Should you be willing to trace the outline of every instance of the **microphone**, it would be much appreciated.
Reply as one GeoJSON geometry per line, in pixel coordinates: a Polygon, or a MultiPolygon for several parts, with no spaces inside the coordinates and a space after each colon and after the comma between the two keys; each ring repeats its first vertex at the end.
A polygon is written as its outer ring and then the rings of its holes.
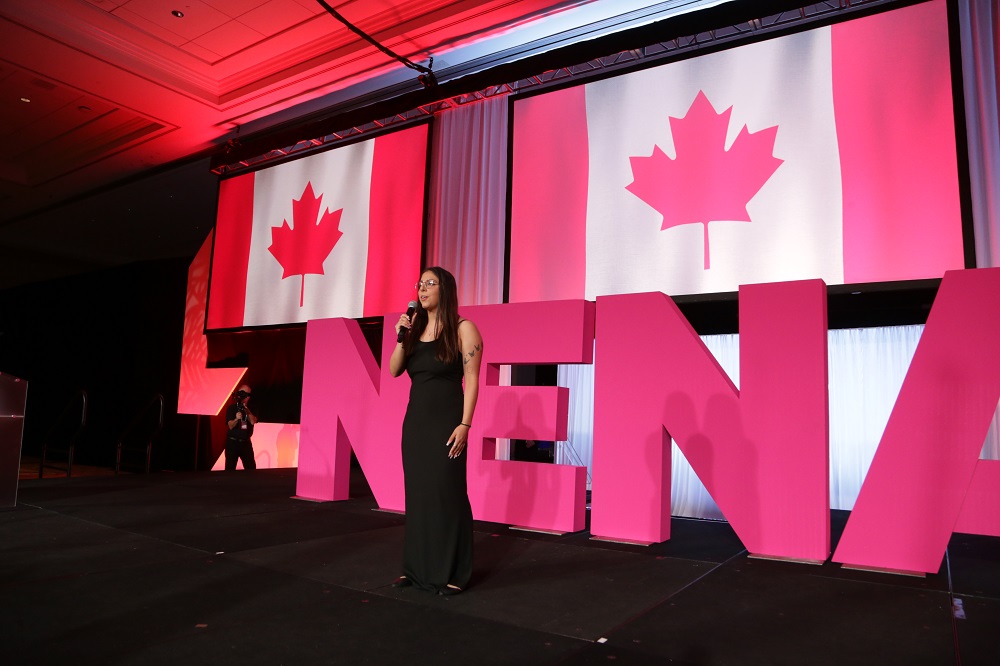
{"type": "MultiPolygon", "coordinates": [[[[415,312],[417,306],[417,302],[412,300],[408,303],[408,307],[406,313],[407,317],[411,319],[411,326],[412,324],[412,318],[415,312]]],[[[409,328],[401,327],[397,335],[397,343],[402,343],[409,330],[409,328]]]]}

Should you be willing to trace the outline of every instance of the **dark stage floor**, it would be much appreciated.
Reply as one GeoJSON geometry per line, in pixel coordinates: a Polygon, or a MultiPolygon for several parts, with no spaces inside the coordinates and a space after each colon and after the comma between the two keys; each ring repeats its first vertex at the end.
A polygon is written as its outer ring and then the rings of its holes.
{"type": "MultiPolygon", "coordinates": [[[[388,585],[398,575],[403,516],[378,511],[360,472],[354,471],[352,501],[319,504],[294,500],[295,470],[265,470],[228,474],[203,472],[21,481],[17,507],[0,511],[0,663],[7,664],[519,664],[1000,664],[1000,539],[955,535],[941,572],[925,579],[847,570],[831,563],[815,566],[750,559],[726,523],[674,519],[672,541],[645,548],[593,541],[586,532],[562,536],[535,534],[477,522],[474,585],[463,595],[445,598],[388,585]],[[965,613],[956,620],[953,598],[965,613]]],[[[836,539],[846,516],[835,512],[836,539]]]]}

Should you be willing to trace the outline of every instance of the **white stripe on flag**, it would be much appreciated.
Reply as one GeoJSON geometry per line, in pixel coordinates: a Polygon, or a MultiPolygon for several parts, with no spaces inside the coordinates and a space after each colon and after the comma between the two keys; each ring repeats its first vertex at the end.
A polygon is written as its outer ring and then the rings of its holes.
{"type": "Polygon", "coordinates": [[[247,281],[247,293],[244,326],[297,322],[330,317],[363,317],[365,277],[367,261],[370,191],[374,140],[368,140],[295,161],[258,173],[255,190],[253,227],[247,281]],[[324,274],[291,275],[282,280],[283,268],[268,249],[272,243],[272,229],[281,227],[285,219],[293,230],[298,222],[293,218],[293,200],[301,199],[307,183],[311,183],[315,196],[322,199],[318,215],[343,209],[339,225],[342,236],[323,263],[324,274]],[[304,302],[300,308],[300,294],[304,302]]]}
{"type": "MultiPolygon", "coordinates": [[[[736,290],[737,285],[821,277],[831,283],[843,283],[843,256],[841,182],[833,104],[830,29],[823,28],[712,54],[586,85],[590,165],[587,234],[586,299],[606,294],[660,291],[673,295],[736,290]],[[729,149],[745,124],[752,134],[777,125],[773,155],[783,162],[747,206],[752,222],[712,221],[708,226],[711,260],[709,270],[704,267],[704,226],[695,222],[662,229],[663,215],[625,188],[634,179],[630,156],[650,156],[655,144],[671,159],[677,158],[668,117],[683,118],[701,90],[719,115],[732,106],[725,148],[729,149]]],[[[695,188],[702,191],[726,186],[723,177],[705,187],[695,188]]]]}

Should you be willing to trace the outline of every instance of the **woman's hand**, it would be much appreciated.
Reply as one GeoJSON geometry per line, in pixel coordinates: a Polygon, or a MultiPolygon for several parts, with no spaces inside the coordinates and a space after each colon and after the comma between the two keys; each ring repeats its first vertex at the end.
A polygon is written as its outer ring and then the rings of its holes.
{"type": "Polygon", "coordinates": [[[403,329],[409,330],[412,323],[409,317],[404,313],[403,313],[398,321],[395,325],[395,330],[398,336],[402,328],[403,329]]]}
{"type": "Polygon", "coordinates": [[[450,447],[448,457],[453,459],[459,457],[465,449],[470,428],[464,424],[460,424],[454,430],[446,445],[450,447]]]}
{"type": "MultiPolygon", "coordinates": [[[[403,342],[397,342],[393,350],[389,360],[389,370],[392,377],[398,377],[403,373],[406,363],[405,354],[405,350],[403,342]]],[[[394,326],[396,333],[397,340],[400,340],[400,335],[401,331],[408,331],[411,326],[411,318],[404,312],[394,326]]]]}

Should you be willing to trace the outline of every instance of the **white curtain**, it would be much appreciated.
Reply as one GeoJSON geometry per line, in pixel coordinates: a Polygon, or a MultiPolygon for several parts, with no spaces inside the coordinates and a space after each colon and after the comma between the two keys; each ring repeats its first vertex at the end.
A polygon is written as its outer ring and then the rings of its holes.
{"type": "MultiPolygon", "coordinates": [[[[503,95],[436,113],[432,134],[433,139],[430,185],[429,219],[427,236],[426,265],[439,265],[453,273],[457,280],[459,305],[499,304],[503,299],[506,222],[508,106],[507,96],[503,95]]],[[[510,440],[497,439],[496,453],[497,459],[510,459],[510,440]]],[[[500,385],[510,385],[511,366],[501,366],[500,385]]]]}
{"type": "MultiPolygon", "coordinates": [[[[998,98],[1000,87],[1000,7],[995,0],[958,0],[965,112],[976,258],[978,267],[1000,267],[1000,116],[998,98]]],[[[984,447],[983,459],[1000,459],[1000,409],[998,409],[984,447]]]]}
{"type": "Polygon", "coordinates": [[[430,204],[426,256],[428,265],[440,265],[453,273],[457,279],[460,305],[498,304],[502,302],[503,292],[506,221],[508,101],[504,95],[446,110],[436,115],[433,133],[430,204]]]}
{"type": "MultiPolygon", "coordinates": [[[[671,515],[723,520],[724,516],[676,444],[671,441],[671,515]]],[[[739,365],[739,337],[735,334],[702,336],[702,340],[738,388],[740,384],[739,365]]]]}
{"type": "Polygon", "coordinates": [[[922,325],[871,329],[850,329],[831,331],[828,337],[830,426],[830,479],[831,507],[835,509],[852,509],[871,462],[923,329],[922,325]]]}
{"type": "Polygon", "coordinates": [[[1000,62],[1000,8],[995,0],[960,0],[959,7],[963,82],[977,267],[991,267],[1000,265],[1000,116],[998,112],[998,82],[1000,62]]]}
{"type": "Polygon", "coordinates": [[[593,436],[594,388],[594,364],[581,364],[579,365],[560,365],[557,369],[557,386],[570,387],[567,432],[567,442],[555,442],[555,463],[587,467],[587,490],[591,488],[593,436]]]}

